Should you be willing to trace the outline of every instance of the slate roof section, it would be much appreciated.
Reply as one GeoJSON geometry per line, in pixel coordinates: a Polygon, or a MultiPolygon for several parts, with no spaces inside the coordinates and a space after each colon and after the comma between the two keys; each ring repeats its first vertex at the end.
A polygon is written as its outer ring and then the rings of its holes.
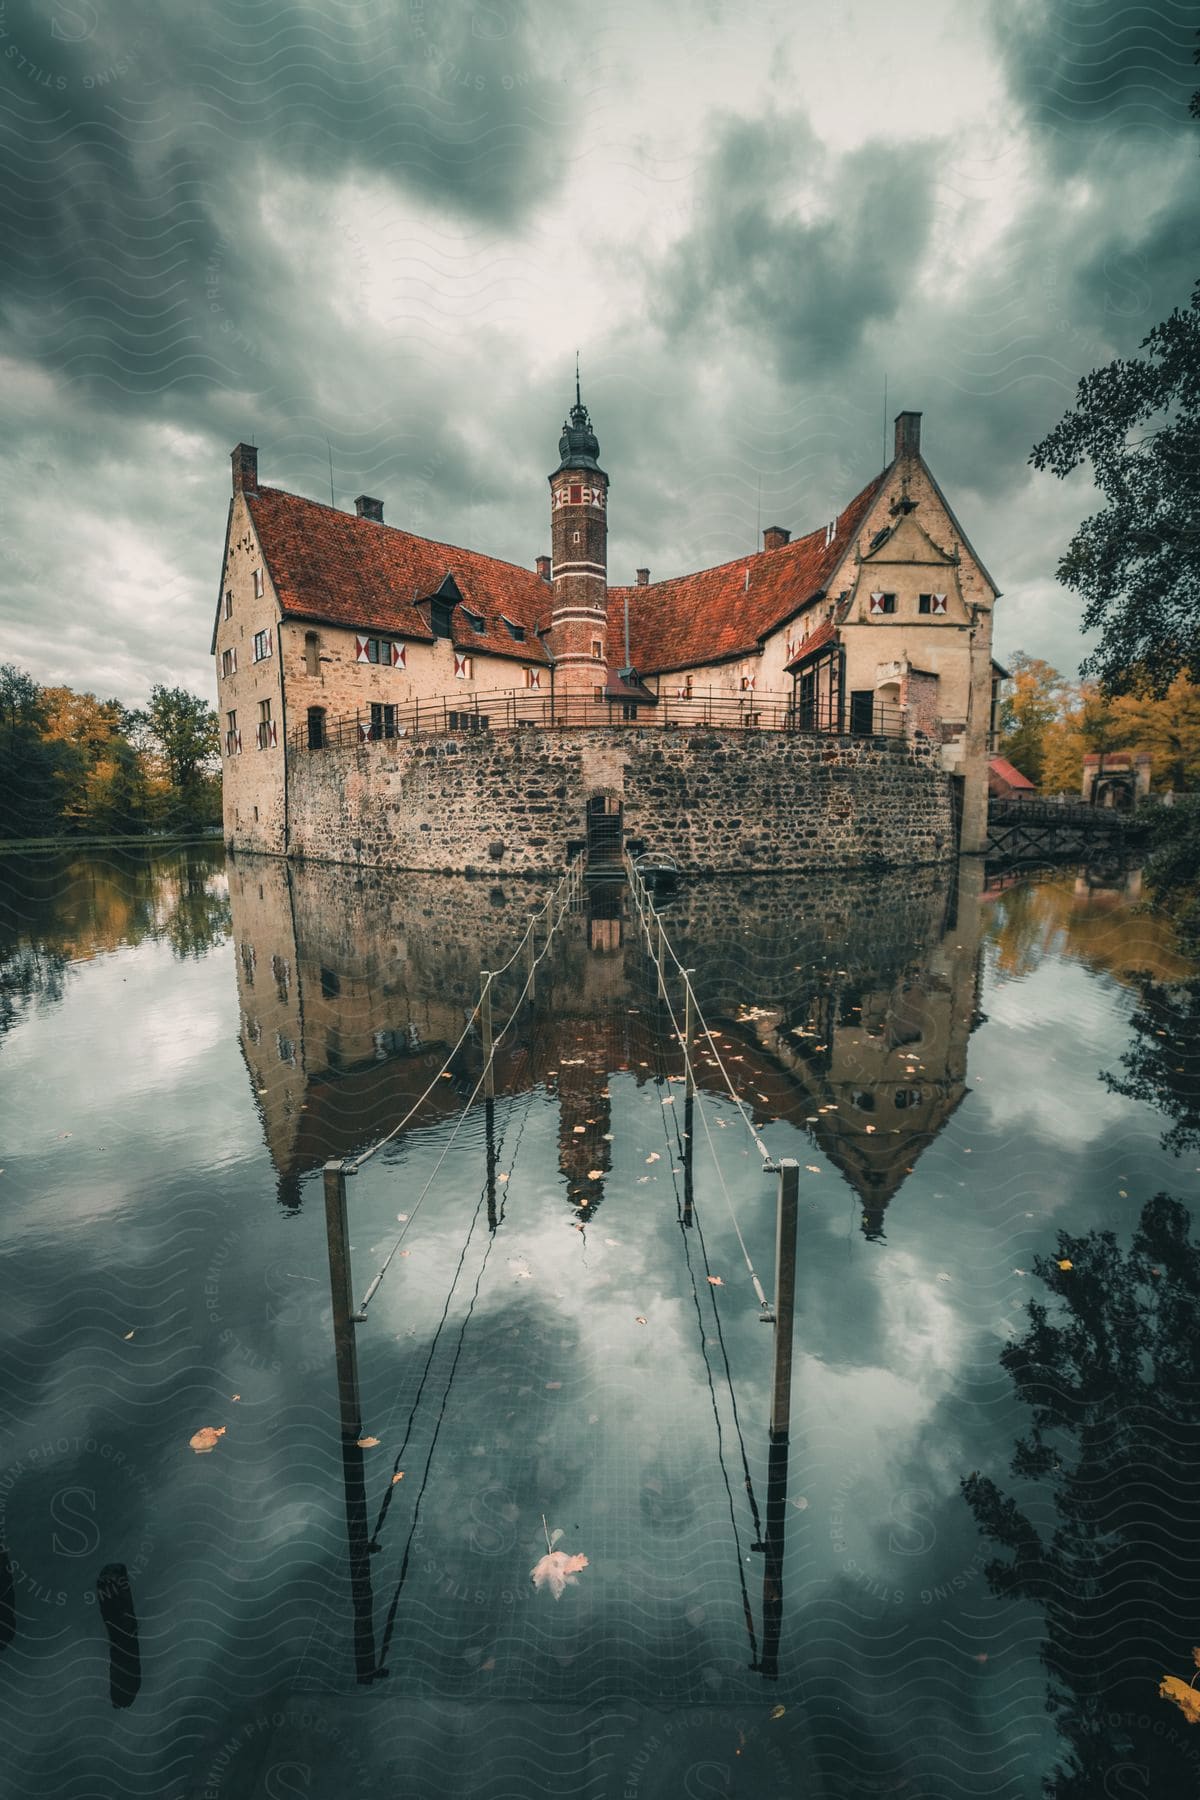
{"type": "Polygon", "coordinates": [[[467,610],[484,617],[485,631],[475,632],[456,605],[451,616],[452,642],[466,651],[484,651],[525,663],[547,664],[549,657],[535,630],[549,620],[552,595],[539,574],[483,554],[440,543],[279,490],[261,487],[245,496],[283,615],[429,642],[433,639],[426,607],[424,617],[416,603],[437,593],[448,575],[452,576],[467,610]],[[502,622],[502,615],[525,627],[526,638],[518,644],[502,622]]]}
{"type": "Polygon", "coordinates": [[[826,526],[778,548],[753,553],[714,568],[641,586],[608,588],[608,626],[618,642],[624,626],[624,604],[628,597],[630,625],[630,660],[641,674],[661,673],[756,653],[762,639],[823,590],[864,521],[883,480],[882,474],[865,487],[837,517],[835,535],[827,542],[826,526]]]}

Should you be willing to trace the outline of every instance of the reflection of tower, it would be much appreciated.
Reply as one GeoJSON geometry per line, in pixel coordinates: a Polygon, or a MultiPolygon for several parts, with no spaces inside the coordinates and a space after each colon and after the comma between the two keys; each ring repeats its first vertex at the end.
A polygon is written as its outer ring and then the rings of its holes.
{"type": "Polygon", "coordinates": [[[607,1021],[566,1021],[561,1038],[557,1080],[559,1104],[559,1167],[567,1183],[568,1194],[583,1223],[595,1212],[603,1196],[603,1177],[611,1168],[611,1117],[609,1085],[613,1033],[607,1021]],[[593,1171],[600,1171],[600,1177],[592,1179],[593,1171]]]}
{"type": "Polygon", "coordinates": [[[560,438],[560,464],[551,476],[553,605],[550,638],[556,691],[590,695],[606,682],[607,532],[608,477],[598,464],[599,444],[580,396],[577,370],[576,399],[560,438]]]}

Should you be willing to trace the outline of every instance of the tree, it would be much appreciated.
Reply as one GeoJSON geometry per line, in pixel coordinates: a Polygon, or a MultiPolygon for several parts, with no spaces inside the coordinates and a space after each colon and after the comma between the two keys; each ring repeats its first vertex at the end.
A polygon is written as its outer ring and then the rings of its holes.
{"type": "Polygon", "coordinates": [[[147,730],[162,756],[171,792],[168,819],[169,824],[195,825],[212,822],[214,773],[220,746],[216,713],[203,699],[180,688],[169,689],[157,684],[152,690],[147,716],[147,730]]]}
{"type": "Polygon", "coordinates": [[[1152,759],[1152,778],[1155,788],[1187,791],[1200,787],[1200,689],[1180,674],[1170,685],[1164,698],[1159,699],[1147,694],[1135,694],[1114,701],[1114,710],[1122,722],[1125,744],[1150,752],[1152,759]]]}
{"type": "Polygon", "coordinates": [[[43,689],[45,707],[44,736],[50,740],[68,745],[73,753],[71,768],[62,774],[63,788],[62,818],[73,828],[123,835],[142,831],[146,826],[147,794],[137,755],[127,736],[129,714],[117,699],[98,701],[95,695],[60,686],[43,689]]]}
{"type": "Polygon", "coordinates": [[[1056,669],[1044,660],[1018,650],[1011,658],[1012,687],[1002,701],[1000,723],[1000,752],[1037,786],[1042,784],[1046,731],[1060,714],[1069,685],[1056,669]]]}
{"type": "Polygon", "coordinates": [[[16,839],[54,834],[60,825],[64,803],[72,783],[80,777],[84,764],[81,753],[68,743],[48,739],[45,734],[49,711],[43,691],[27,673],[10,664],[0,666],[0,838],[16,839]]]}
{"type": "Polygon", "coordinates": [[[1031,463],[1062,478],[1087,461],[1107,505],[1081,524],[1058,565],[1058,580],[1084,597],[1083,630],[1100,630],[1099,646],[1083,660],[1080,673],[1094,675],[1109,695],[1144,690],[1161,697],[1181,671],[1200,683],[1200,614],[1195,597],[1200,588],[1200,284],[1185,309],[1176,309],[1141,342],[1144,357],[1120,358],[1081,379],[1075,405],[1031,452],[1031,463]]]}

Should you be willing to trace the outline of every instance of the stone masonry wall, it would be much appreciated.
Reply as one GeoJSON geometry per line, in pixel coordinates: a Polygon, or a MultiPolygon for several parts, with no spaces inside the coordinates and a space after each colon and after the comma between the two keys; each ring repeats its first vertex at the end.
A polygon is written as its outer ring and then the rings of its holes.
{"type": "Polygon", "coordinates": [[[949,780],[941,771],[936,747],[888,739],[835,739],[783,734],[624,728],[613,731],[527,731],[386,741],[343,750],[288,751],[290,854],[306,859],[409,869],[537,874],[562,868],[570,845],[585,838],[587,800],[599,793],[622,799],[626,835],[675,857],[687,872],[742,872],[933,863],[955,855],[949,780]]]}

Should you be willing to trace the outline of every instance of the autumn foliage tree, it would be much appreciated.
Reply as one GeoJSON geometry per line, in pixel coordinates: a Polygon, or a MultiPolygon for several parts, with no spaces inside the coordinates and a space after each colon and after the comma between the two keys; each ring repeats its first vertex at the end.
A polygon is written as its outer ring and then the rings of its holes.
{"type": "Polygon", "coordinates": [[[12,840],[81,832],[109,836],[135,836],[152,829],[194,829],[220,820],[219,778],[216,773],[217,722],[207,702],[181,689],[155,688],[146,711],[127,710],[120,702],[59,686],[42,688],[25,672],[8,665],[0,670],[0,836],[12,840]]]}

